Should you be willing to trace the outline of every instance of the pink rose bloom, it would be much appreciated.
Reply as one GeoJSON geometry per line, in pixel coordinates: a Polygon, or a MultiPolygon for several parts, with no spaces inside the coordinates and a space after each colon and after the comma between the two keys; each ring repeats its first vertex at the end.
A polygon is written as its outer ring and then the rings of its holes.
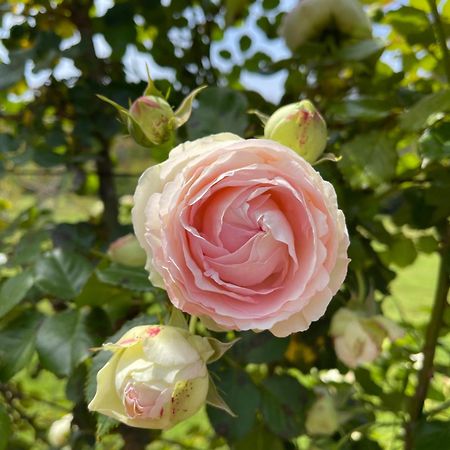
{"type": "Polygon", "coordinates": [[[276,336],[286,336],[294,332],[306,330],[312,322],[320,318],[345,278],[348,264],[347,251],[349,241],[343,213],[338,208],[334,189],[302,158],[290,149],[271,140],[257,139],[244,140],[233,134],[223,133],[179,145],[171,152],[168,160],[147,170],[141,177],[134,196],[133,221],[136,236],[147,254],[147,266],[152,284],[166,289],[172,304],[190,314],[200,316],[210,328],[242,330],[269,330],[276,336]]]}

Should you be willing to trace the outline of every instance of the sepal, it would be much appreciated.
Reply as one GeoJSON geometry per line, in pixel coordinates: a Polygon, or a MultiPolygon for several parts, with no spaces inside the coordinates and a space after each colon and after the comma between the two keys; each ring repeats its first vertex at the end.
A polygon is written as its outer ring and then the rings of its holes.
{"type": "Polygon", "coordinates": [[[195,98],[199,93],[208,86],[201,86],[190,93],[182,102],[178,108],[175,112],[175,116],[173,120],[176,128],[178,128],[187,122],[191,114],[192,110],[192,105],[195,98]]]}
{"type": "Polygon", "coordinates": [[[209,387],[206,402],[212,406],[221,409],[226,412],[234,418],[238,417],[231,409],[220,395],[218,392],[217,388],[214,383],[211,376],[209,376],[209,387]]]}
{"type": "Polygon", "coordinates": [[[188,324],[184,315],[181,310],[177,309],[176,307],[172,307],[171,313],[168,321],[167,325],[170,326],[181,328],[185,330],[189,330],[188,324]]]}

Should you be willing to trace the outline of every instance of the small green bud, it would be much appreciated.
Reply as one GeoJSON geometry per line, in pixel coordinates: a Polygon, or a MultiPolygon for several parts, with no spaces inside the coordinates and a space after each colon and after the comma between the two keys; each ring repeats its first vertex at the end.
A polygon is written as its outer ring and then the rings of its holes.
{"type": "Polygon", "coordinates": [[[136,237],[132,234],[128,234],[118,239],[111,244],[108,250],[109,259],[113,262],[132,267],[144,267],[146,260],[146,256],[145,252],[141,247],[136,237]]]}
{"type": "Polygon", "coordinates": [[[308,434],[313,436],[318,435],[331,436],[339,429],[339,418],[332,398],[327,395],[315,401],[307,414],[305,425],[306,430],[308,434]]]}
{"type": "Polygon", "coordinates": [[[311,102],[307,100],[304,100],[299,102],[287,105],[280,108],[269,118],[265,126],[264,133],[264,137],[278,142],[292,149],[306,160],[311,163],[315,162],[322,154],[326,146],[327,136],[327,129],[325,121],[311,102]]]}
{"type": "Polygon", "coordinates": [[[128,128],[130,135],[135,139],[138,144],[145,146],[159,145],[169,140],[174,131],[174,122],[175,114],[170,106],[164,98],[156,96],[141,96],[133,103],[129,111],[128,128]]]}

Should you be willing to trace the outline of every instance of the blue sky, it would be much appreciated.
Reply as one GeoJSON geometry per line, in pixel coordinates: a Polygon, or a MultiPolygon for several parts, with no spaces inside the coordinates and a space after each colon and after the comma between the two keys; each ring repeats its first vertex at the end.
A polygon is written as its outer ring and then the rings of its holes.
{"type": "MultiPolygon", "coordinates": [[[[251,5],[248,17],[240,27],[229,27],[225,32],[224,39],[218,43],[213,43],[211,51],[211,60],[213,65],[224,72],[229,71],[233,65],[242,64],[245,58],[259,51],[264,51],[275,61],[289,57],[290,52],[282,39],[269,40],[257,26],[256,21],[264,12],[260,0],[251,5]],[[243,54],[239,47],[239,40],[244,35],[248,35],[252,40],[252,46],[243,54]],[[232,57],[230,61],[224,60],[219,54],[222,49],[231,51],[232,57]]],[[[148,65],[153,78],[166,78],[174,82],[175,74],[173,69],[158,66],[151,56],[151,43],[148,52],[139,52],[135,46],[130,43],[123,59],[127,80],[132,84],[146,79],[146,65],[148,65]]],[[[287,71],[282,71],[273,75],[260,75],[243,70],[241,80],[243,85],[260,93],[273,103],[278,103],[282,95],[284,82],[287,76],[287,71]]],[[[53,72],[53,76],[59,80],[69,80],[81,75],[80,71],[76,68],[72,60],[63,57],[53,72]]],[[[25,73],[27,82],[31,89],[37,89],[50,78],[51,70],[44,70],[37,73],[33,72],[33,64],[30,60],[26,65],[25,73]]],[[[94,47],[99,58],[107,58],[111,51],[110,47],[103,36],[99,34],[94,37],[94,47]]],[[[5,14],[0,31],[0,38],[7,38],[11,27],[22,20],[20,16],[5,14]]],[[[269,19],[274,18],[280,11],[285,12],[289,11],[296,5],[298,0],[281,0],[279,6],[268,14],[269,19]]],[[[95,0],[97,15],[102,16],[114,5],[113,0],[95,0]]],[[[191,8],[186,10],[186,17],[191,27],[197,20],[202,20],[201,12],[191,8]]],[[[374,25],[374,36],[382,39],[386,38],[388,28],[378,25],[374,25]]],[[[62,42],[61,49],[69,48],[79,42],[80,36],[75,35],[62,42]]],[[[385,52],[384,58],[394,69],[399,69],[394,55],[385,52]]],[[[0,43],[0,61],[8,62],[8,53],[0,43]]],[[[405,1],[399,0],[391,5],[396,8],[405,1]]],[[[173,41],[177,39],[176,33],[169,36],[173,41]]],[[[32,90],[24,97],[32,99],[32,90]]],[[[138,22],[142,18],[138,16],[134,19],[138,22]]],[[[171,0],[163,0],[162,4],[167,3],[171,0]]]]}

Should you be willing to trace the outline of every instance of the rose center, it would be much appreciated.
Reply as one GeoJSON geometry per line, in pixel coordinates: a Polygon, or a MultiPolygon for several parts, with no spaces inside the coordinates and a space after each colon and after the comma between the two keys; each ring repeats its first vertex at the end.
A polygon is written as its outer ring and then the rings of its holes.
{"type": "Polygon", "coordinates": [[[136,383],[128,382],[124,390],[123,397],[123,401],[127,415],[131,418],[145,418],[156,419],[162,416],[164,412],[164,406],[170,397],[171,393],[170,389],[161,389],[146,385],[145,383],[136,383]]]}

